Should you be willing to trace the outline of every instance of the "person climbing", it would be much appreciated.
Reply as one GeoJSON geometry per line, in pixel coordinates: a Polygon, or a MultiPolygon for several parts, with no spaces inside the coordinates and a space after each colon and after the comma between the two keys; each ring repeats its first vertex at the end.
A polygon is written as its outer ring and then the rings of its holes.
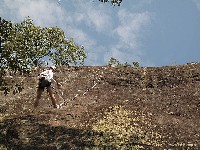
{"type": "Polygon", "coordinates": [[[49,93],[52,103],[54,108],[57,108],[56,101],[53,90],[53,87],[51,85],[51,81],[55,82],[55,84],[56,82],[58,87],[59,87],[63,86],[59,83],[54,79],[53,80],[53,75],[55,71],[56,67],[54,66],[49,67],[47,70],[46,70],[40,73],[38,77],[39,81],[38,86],[36,99],[34,103],[34,108],[35,108],[39,105],[39,101],[41,97],[42,93],[46,87],[48,93],[49,93]]]}

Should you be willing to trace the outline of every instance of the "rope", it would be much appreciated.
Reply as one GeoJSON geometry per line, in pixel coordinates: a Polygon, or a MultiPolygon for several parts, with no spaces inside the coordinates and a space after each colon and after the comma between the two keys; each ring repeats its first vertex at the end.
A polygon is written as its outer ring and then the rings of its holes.
{"type": "MultiPolygon", "coordinates": [[[[58,96],[62,98],[63,102],[57,106],[60,108],[63,108],[61,107],[67,104],[67,103],[74,100],[79,96],[82,94],[76,94],[75,97],[68,101],[65,99],[57,92],[58,96]]],[[[96,82],[91,88],[87,88],[87,90],[81,95],[84,95],[89,91],[94,88],[97,84],[96,82]]]]}
{"type": "MultiPolygon", "coordinates": [[[[61,107],[67,104],[67,103],[74,100],[79,96],[82,94],[77,94],[74,96],[75,97],[70,100],[67,100],[63,98],[63,91],[62,93],[62,97],[56,90],[56,92],[58,95],[63,101],[61,104],[57,105],[59,109],[60,108],[63,108],[61,107]]],[[[92,89],[97,85],[97,82],[98,82],[102,79],[101,78],[100,76],[91,88],[87,88],[86,91],[81,95],[84,95],[92,89]]],[[[65,84],[67,82],[67,78],[64,82],[61,82],[65,84]]]]}

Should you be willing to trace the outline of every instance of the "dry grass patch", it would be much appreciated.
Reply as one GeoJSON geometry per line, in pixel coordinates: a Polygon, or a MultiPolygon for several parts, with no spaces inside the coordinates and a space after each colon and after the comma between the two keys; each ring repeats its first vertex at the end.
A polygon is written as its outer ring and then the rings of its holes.
{"type": "Polygon", "coordinates": [[[92,149],[113,149],[126,150],[131,149],[135,150],[140,149],[145,149],[149,148],[153,146],[161,146],[162,144],[161,136],[159,133],[153,132],[146,132],[142,127],[143,125],[150,126],[151,126],[150,120],[149,118],[150,114],[146,115],[142,114],[137,114],[137,112],[134,112],[127,110],[122,106],[113,106],[115,107],[110,107],[105,113],[102,119],[101,119],[96,123],[92,125],[92,129],[94,133],[93,135],[88,138],[88,139],[93,146],[92,149]]]}

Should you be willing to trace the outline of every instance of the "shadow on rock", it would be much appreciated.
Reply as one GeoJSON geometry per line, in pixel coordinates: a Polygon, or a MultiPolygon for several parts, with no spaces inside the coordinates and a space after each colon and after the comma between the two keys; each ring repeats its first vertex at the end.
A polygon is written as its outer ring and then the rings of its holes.
{"type": "Polygon", "coordinates": [[[27,116],[23,116],[7,119],[1,124],[0,136],[2,137],[0,140],[0,144],[1,144],[5,145],[8,150],[14,149],[27,150],[29,149],[34,150],[54,150],[79,149],[83,149],[86,147],[90,147],[90,148],[94,146],[93,143],[87,141],[87,138],[92,132],[86,130],[82,130],[73,128],[69,128],[64,126],[53,126],[49,124],[41,123],[39,123],[38,119],[36,116],[32,115],[25,115],[27,116]]]}

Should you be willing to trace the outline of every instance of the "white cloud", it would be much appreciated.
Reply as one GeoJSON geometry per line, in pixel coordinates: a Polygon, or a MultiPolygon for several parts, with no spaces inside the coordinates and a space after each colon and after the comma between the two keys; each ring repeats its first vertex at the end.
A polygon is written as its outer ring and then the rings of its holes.
{"type": "Polygon", "coordinates": [[[200,0],[193,0],[193,1],[196,5],[200,12],[200,0]]]}
{"type": "Polygon", "coordinates": [[[105,14],[101,14],[101,12],[99,11],[97,11],[93,9],[89,12],[88,11],[88,15],[92,24],[96,27],[96,29],[98,32],[105,31],[110,28],[111,28],[111,19],[105,14]]]}
{"type": "Polygon", "coordinates": [[[95,40],[91,39],[84,31],[75,27],[70,27],[70,26],[66,28],[66,29],[68,36],[72,37],[76,40],[74,41],[79,44],[80,43],[84,43],[84,47],[89,48],[94,47],[96,44],[95,40]]]}
{"type": "Polygon", "coordinates": [[[129,12],[124,9],[120,11],[119,11],[118,15],[120,23],[120,25],[115,29],[115,33],[119,36],[121,43],[123,43],[123,45],[127,47],[136,48],[137,46],[138,40],[137,42],[139,35],[140,31],[146,26],[147,26],[150,21],[151,17],[150,18],[150,13],[146,12],[140,13],[133,13],[129,12]]]}
{"type": "Polygon", "coordinates": [[[107,57],[105,57],[109,55],[107,55],[108,51],[106,47],[107,46],[99,45],[95,45],[90,53],[88,53],[86,62],[84,63],[87,65],[93,65],[97,66],[102,65],[106,65],[108,61],[107,57]]]}
{"type": "Polygon", "coordinates": [[[142,52],[143,51],[139,50],[140,46],[140,40],[142,36],[140,35],[144,28],[148,26],[151,20],[151,14],[147,12],[137,13],[131,13],[124,9],[123,9],[118,12],[119,24],[114,30],[114,34],[118,37],[118,41],[117,44],[113,44],[111,47],[111,49],[110,56],[115,57],[120,61],[125,62],[139,61],[140,63],[141,59],[142,52]]]}
{"type": "MultiPolygon", "coordinates": [[[[23,20],[25,17],[29,16],[33,19],[35,24],[37,25],[44,26],[58,26],[65,30],[68,37],[69,36],[73,37],[78,40],[75,42],[79,42],[84,43],[89,46],[93,45],[94,43],[86,34],[85,32],[75,26],[78,24],[82,24],[83,20],[87,20],[88,18],[87,16],[83,16],[83,18],[79,22],[77,15],[77,13],[73,13],[73,11],[69,10],[65,10],[61,4],[60,6],[56,0],[8,0],[4,0],[0,3],[2,4],[0,7],[2,11],[0,12],[2,17],[6,17],[15,22],[19,22],[23,20]]],[[[96,23],[95,23],[97,27],[100,24],[96,23]]]]}
{"type": "Polygon", "coordinates": [[[59,6],[57,2],[52,0],[41,0],[43,1],[37,0],[3,0],[2,5],[3,3],[3,12],[4,12],[3,16],[4,16],[8,15],[5,13],[9,12],[9,16],[11,20],[16,22],[18,21],[22,21],[25,17],[29,16],[33,19],[35,23],[41,25],[41,26],[50,25],[54,25],[62,20],[64,16],[62,8],[60,7],[59,6]]]}
{"type": "Polygon", "coordinates": [[[119,9],[119,11],[109,6],[110,9],[107,9],[107,5],[100,3],[95,3],[87,1],[79,0],[61,0],[59,5],[57,0],[0,0],[0,16],[6,19],[16,22],[22,21],[25,17],[30,16],[34,21],[35,25],[46,26],[57,26],[63,29],[69,38],[73,37],[76,43],[79,44],[84,45],[88,53],[87,65],[96,65],[107,64],[109,57],[115,57],[123,62],[130,61],[140,61],[141,51],[136,50],[140,44],[140,34],[142,29],[147,26],[150,21],[150,15],[148,12],[140,13],[132,13],[122,8],[119,9]],[[99,38],[105,38],[106,44],[102,43],[99,38]],[[114,24],[112,21],[119,22],[119,25],[114,24]],[[113,39],[108,39],[112,36],[113,39]],[[116,12],[118,11],[118,15],[116,12]]]}
{"type": "Polygon", "coordinates": [[[99,5],[92,6],[90,1],[87,2],[78,0],[79,1],[74,4],[75,5],[76,13],[71,14],[76,22],[77,23],[83,23],[92,29],[93,29],[98,32],[104,32],[112,27],[112,22],[111,18],[109,14],[110,12],[104,8],[104,10],[101,9],[99,5]]]}

